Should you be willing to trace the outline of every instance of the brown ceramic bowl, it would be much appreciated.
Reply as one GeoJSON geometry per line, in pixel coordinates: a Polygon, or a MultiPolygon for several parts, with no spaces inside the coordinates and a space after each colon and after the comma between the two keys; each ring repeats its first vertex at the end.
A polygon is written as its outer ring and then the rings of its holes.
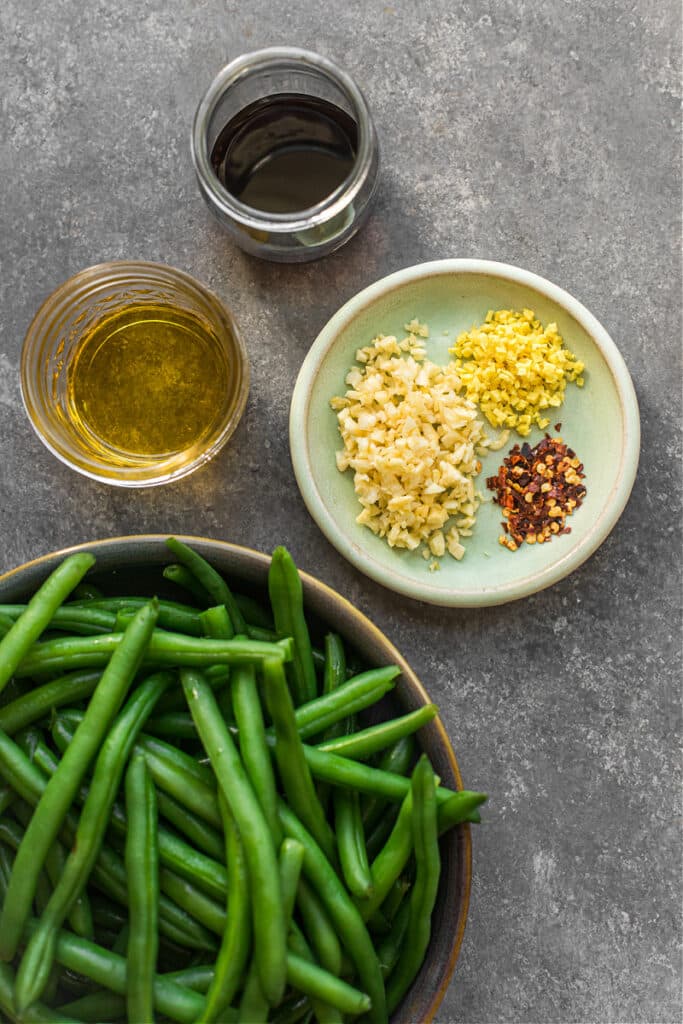
{"type": "MultiPolygon", "coordinates": [[[[418,977],[391,1020],[393,1024],[427,1024],[432,1020],[448,986],[460,951],[467,915],[471,878],[471,843],[469,825],[461,825],[445,835],[441,842],[442,874],[432,924],[432,936],[427,956],[418,977]]],[[[162,535],[145,535],[102,540],[47,555],[32,561],[0,577],[0,603],[24,601],[67,554],[80,550],[92,551],[98,562],[89,579],[104,584],[108,593],[154,593],[169,597],[178,595],[161,576],[160,567],[172,560],[162,535]]],[[[315,578],[302,573],[305,599],[313,627],[313,635],[321,639],[324,629],[334,628],[368,665],[398,664],[402,671],[395,690],[384,702],[385,715],[408,712],[429,702],[429,697],[413,670],[380,630],[344,598],[315,578]]],[[[256,595],[264,596],[270,556],[225,542],[189,537],[182,537],[240,590],[256,595]]],[[[419,739],[444,785],[457,789],[463,788],[456,758],[440,719],[435,720],[419,732],[419,739]]]]}

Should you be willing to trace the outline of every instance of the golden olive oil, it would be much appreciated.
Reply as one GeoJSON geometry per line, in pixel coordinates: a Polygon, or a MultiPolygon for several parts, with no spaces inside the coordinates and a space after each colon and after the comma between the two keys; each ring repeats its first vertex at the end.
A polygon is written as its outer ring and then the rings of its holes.
{"type": "Polygon", "coordinates": [[[126,306],[99,321],[84,336],[75,354],[69,373],[68,398],[74,425],[114,463],[120,460],[167,457],[191,451],[209,436],[221,418],[232,392],[230,368],[224,348],[208,324],[189,311],[167,305],[152,303],[126,306]]]}

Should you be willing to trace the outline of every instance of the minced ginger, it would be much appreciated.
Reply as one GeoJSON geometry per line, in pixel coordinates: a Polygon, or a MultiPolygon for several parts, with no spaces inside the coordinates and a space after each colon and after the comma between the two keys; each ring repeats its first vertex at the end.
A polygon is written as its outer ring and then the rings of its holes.
{"type": "Polygon", "coordinates": [[[466,553],[460,538],[471,536],[480,500],[474,488],[474,479],[482,468],[478,455],[490,445],[473,402],[457,393],[463,389],[453,363],[443,368],[427,360],[424,345],[428,329],[414,321],[405,326],[410,335],[399,342],[395,336],[380,336],[355,355],[360,366],[352,368],[345,379],[348,389],[343,397],[332,398],[331,405],[336,412],[344,448],[335,455],[339,471],[353,469],[355,490],[363,509],[356,519],[394,547],[416,550],[422,543],[425,560],[448,553],[458,560],[466,553]]]}
{"type": "Polygon", "coordinates": [[[585,365],[565,348],[555,323],[550,323],[544,328],[531,310],[525,309],[519,312],[510,310],[489,311],[483,324],[459,335],[451,352],[456,358],[455,367],[465,389],[466,396],[477,404],[492,426],[515,429],[520,436],[527,436],[534,424],[543,430],[550,424],[550,419],[541,415],[542,410],[561,406],[567,382],[575,382],[580,388],[584,382],[581,374],[585,365]]]}

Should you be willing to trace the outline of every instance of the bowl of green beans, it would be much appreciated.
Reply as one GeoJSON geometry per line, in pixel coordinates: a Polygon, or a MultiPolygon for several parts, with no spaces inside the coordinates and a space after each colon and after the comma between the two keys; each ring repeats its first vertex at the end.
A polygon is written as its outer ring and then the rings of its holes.
{"type": "Polygon", "coordinates": [[[462,944],[472,874],[469,824],[478,822],[485,794],[464,789],[450,742],[420,681],[386,637],[342,596],[298,569],[284,547],[270,556],[223,542],[152,535],[105,540],[45,556],[0,577],[0,1012],[11,1021],[147,1021],[338,1024],[358,1018],[373,1024],[430,1022],[448,986],[462,944]]]}

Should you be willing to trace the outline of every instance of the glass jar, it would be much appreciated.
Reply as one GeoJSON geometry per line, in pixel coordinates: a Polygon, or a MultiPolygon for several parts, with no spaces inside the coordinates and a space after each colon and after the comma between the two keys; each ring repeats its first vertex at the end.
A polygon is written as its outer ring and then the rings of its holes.
{"type": "Polygon", "coordinates": [[[376,191],[379,157],[376,133],[366,101],[352,78],[328,59],[309,51],[293,47],[264,49],[238,57],[219,72],[198,107],[193,124],[192,155],[200,190],[210,210],[241,248],[256,256],[274,261],[301,262],[317,259],[337,249],[356,233],[365,221],[376,191]],[[220,181],[212,165],[211,156],[218,137],[227,123],[253,102],[284,94],[297,94],[333,103],[356,122],[358,136],[354,162],[346,179],[317,205],[292,213],[274,213],[248,206],[233,195],[220,181]]]}
{"type": "MultiPolygon", "coordinates": [[[[120,486],[139,487],[161,484],[182,478],[215,456],[233,433],[245,408],[250,381],[247,356],[232,316],[215,295],[188,274],[168,266],[140,261],[118,261],[96,265],[74,275],[45,299],[28,328],[21,355],[21,389],[25,407],[35,431],[49,450],[68,466],[93,479],[120,486]],[[104,373],[102,394],[130,396],[131,408],[145,427],[150,422],[156,433],[150,445],[118,444],[94,429],[87,413],[83,415],[75,399],[74,378],[77,359],[85,360],[85,345],[95,338],[93,361],[118,331],[118,362],[100,363],[104,373]],[[183,378],[164,346],[166,339],[176,352],[186,353],[188,344],[196,347],[195,361],[198,368],[209,359],[221,370],[220,381],[206,397],[199,428],[187,440],[163,443],[164,409],[171,424],[177,421],[187,397],[188,380],[183,378]],[[111,334],[94,335],[96,331],[112,322],[111,334]],[[150,415],[137,403],[141,391],[150,415]],[[139,362],[121,362],[122,354],[139,362]]],[[[121,413],[121,429],[126,430],[125,411],[121,413]]],[[[202,402],[201,379],[195,390],[202,402]]]]}

